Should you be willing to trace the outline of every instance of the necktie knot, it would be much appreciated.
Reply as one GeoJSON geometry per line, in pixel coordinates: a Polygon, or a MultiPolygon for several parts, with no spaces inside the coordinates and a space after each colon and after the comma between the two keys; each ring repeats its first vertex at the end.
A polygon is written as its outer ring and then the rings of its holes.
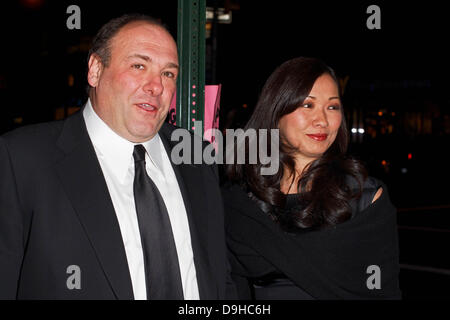
{"type": "Polygon", "coordinates": [[[146,151],[143,145],[139,144],[137,145],[136,146],[135,144],[133,153],[134,161],[137,162],[144,161],[145,163],[145,155],[146,151]]]}

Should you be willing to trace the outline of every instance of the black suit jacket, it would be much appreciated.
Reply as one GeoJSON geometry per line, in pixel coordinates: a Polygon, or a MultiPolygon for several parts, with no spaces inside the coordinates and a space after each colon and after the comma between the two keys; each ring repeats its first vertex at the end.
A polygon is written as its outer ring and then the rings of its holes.
{"type": "MultiPolygon", "coordinates": [[[[104,177],[86,128],[82,113],[80,112],[63,121],[53,122],[23,127],[0,137],[0,299],[133,299],[132,285],[120,229],[104,177]],[[68,289],[67,282],[73,273],[68,266],[78,266],[81,273],[80,289],[68,289]]],[[[201,299],[225,299],[226,285],[228,277],[222,203],[215,166],[182,164],[173,166],[182,194],[188,217],[199,290],[201,299]]],[[[170,134],[176,128],[165,123],[159,132],[168,154],[175,143],[170,141],[170,134]]]]}

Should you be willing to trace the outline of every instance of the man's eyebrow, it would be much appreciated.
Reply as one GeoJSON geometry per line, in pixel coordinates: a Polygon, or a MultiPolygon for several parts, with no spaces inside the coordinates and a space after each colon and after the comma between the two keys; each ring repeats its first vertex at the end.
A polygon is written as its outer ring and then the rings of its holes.
{"type": "Polygon", "coordinates": [[[131,55],[127,57],[128,59],[131,58],[139,58],[146,61],[150,61],[151,60],[150,57],[144,55],[138,54],[135,54],[131,55]]]}
{"type": "Polygon", "coordinates": [[[172,68],[179,69],[179,65],[175,63],[169,62],[171,63],[167,63],[166,66],[166,68],[172,68]]]}
{"type": "MultiPolygon", "coordinates": [[[[133,58],[138,58],[143,60],[147,62],[151,61],[152,59],[149,57],[145,55],[138,54],[134,54],[127,57],[128,59],[133,58]]],[[[172,68],[179,69],[179,65],[175,63],[171,62],[170,62],[166,64],[165,68],[172,68]]]]}

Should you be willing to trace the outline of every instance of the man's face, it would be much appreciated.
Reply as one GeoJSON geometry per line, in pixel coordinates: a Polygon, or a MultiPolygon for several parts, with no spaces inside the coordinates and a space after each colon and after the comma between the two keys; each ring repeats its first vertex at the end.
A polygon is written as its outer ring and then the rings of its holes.
{"type": "Polygon", "coordinates": [[[144,22],[132,22],[121,29],[110,41],[110,62],[108,67],[104,66],[96,55],[92,55],[89,61],[88,82],[93,88],[94,93],[91,97],[93,108],[102,120],[116,133],[129,141],[139,143],[151,139],[160,129],[165,119],[174,93],[176,89],[176,80],[178,73],[178,60],[176,44],[171,36],[161,27],[144,22]]]}

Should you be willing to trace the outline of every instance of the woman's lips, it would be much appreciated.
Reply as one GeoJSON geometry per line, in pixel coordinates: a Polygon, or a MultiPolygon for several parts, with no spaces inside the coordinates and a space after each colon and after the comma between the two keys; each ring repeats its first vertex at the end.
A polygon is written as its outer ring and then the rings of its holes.
{"type": "Polygon", "coordinates": [[[326,139],[328,135],[326,134],[308,134],[306,135],[314,140],[318,141],[322,141],[326,140],[326,139]]]}

